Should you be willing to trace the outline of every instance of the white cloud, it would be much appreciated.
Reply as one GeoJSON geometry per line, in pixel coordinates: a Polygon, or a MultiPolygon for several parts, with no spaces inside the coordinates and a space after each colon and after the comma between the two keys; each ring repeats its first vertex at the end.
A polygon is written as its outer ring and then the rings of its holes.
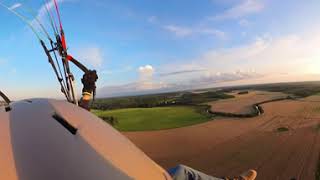
{"type": "Polygon", "coordinates": [[[212,86],[227,80],[231,83],[230,79],[249,83],[254,81],[253,79],[259,78],[262,82],[277,82],[277,76],[284,72],[290,72],[290,75],[316,74],[320,74],[320,52],[317,47],[317,46],[320,41],[320,29],[303,34],[295,34],[278,37],[271,37],[267,35],[256,38],[253,42],[230,48],[209,50],[198,57],[193,59],[178,60],[184,63],[169,64],[158,68],[160,72],[167,72],[163,74],[173,74],[169,72],[191,72],[193,73],[174,73],[175,77],[168,76],[164,77],[161,77],[164,82],[184,81],[188,79],[196,85],[203,81],[212,86]],[[263,77],[270,76],[274,77],[273,81],[268,80],[263,81],[263,77]],[[204,71],[193,72],[195,70],[200,70],[199,69],[207,71],[204,71]]]}
{"type": "MultiPolygon", "coordinates": [[[[213,71],[221,71],[221,69],[228,72],[234,71],[234,69],[248,69],[253,68],[260,74],[265,74],[282,73],[283,70],[297,74],[320,72],[312,69],[311,67],[318,67],[320,64],[320,52],[317,47],[317,45],[320,40],[320,30],[311,33],[287,35],[285,36],[272,38],[268,36],[259,37],[251,43],[232,48],[212,50],[208,51],[198,58],[193,60],[189,60],[189,64],[179,64],[175,67],[188,67],[188,69],[201,69],[205,68],[210,69],[213,71]]],[[[176,68],[172,69],[176,71],[176,68]]]]}
{"type": "Polygon", "coordinates": [[[158,79],[155,82],[151,81],[145,81],[126,84],[122,85],[101,87],[98,91],[98,96],[100,97],[121,96],[134,95],[156,93],[160,93],[176,91],[196,89],[209,87],[213,87],[215,84],[229,82],[238,81],[246,79],[261,77],[262,76],[254,72],[249,70],[250,71],[237,71],[230,73],[209,73],[199,77],[192,79],[188,79],[183,82],[169,83],[158,79]]]}
{"type": "Polygon", "coordinates": [[[140,79],[136,82],[120,85],[102,87],[102,88],[98,90],[98,95],[103,97],[108,96],[117,96],[141,94],[157,91],[157,90],[167,88],[167,84],[161,81],[154,81],[154,77],[155,71],[154,67],[150,65],[146,65],[138,68],[139,78],[140,79]]]}
{"type": "Polygon", "coordinates": [[[138,71],[140,76],[140,80],[143,81],[151,81],[153,77],[155,70],[151,65],[147,65],[139,67],[138,71]]]}
{"type": "Polygon", "coordinates": [[[186,27],[174,25],[169,25],[162,27],[166,30],[174,34],[178,37],[185,37],[195,35],[210,35],[221,38],[225,38],[226,37],[226,33],[222,31],[213,28],[199,27],[186,27]]]}
{"type": "Polygon", "coordinates": [[[149,93],[147,92],[152,92],[165,89],[169,87],[170,86],[166,83],[161,81],[158,81],[155,76],[155,68],[151,65],[143,65],[145,66],[141,66],[136,70],[139,74],[139,78],[136,82],[120,85],[106,86],[101,88],[98,92],[99,96],[121,96],[130,94],[131,95],[149,93]]]}
{"type": "Polygon", "coordinates": [[[9,8],[10,10],[14,10],[22,6],[22,4],[20,3],[16,3],[14,4],[10,7],[9,8]]]}
{"type": "Polygon", "coordinates": [[[85,47],[78,50],[76,54],[77,54],[78,59],[86,64],[93,66],[95,68],[100,68],[104,60],[104,56],[103,52],[100,48],[95,46],[90,46],[92,47],[85,47]]]}
{"type": "Polygon", "coordinates": [[[173,33],[177,36],[180,37],[184,37],[192,34],[193,32],[193,30],[189,28],[185,27],[178,26],[174,25],[168,25],[163,27],[164,29],[173,33]]]}
{"type": "Polygon", "coordinates": [[[264,4],[259,0],[244,0],[243,2],[227,10],[222,13],[211,18],[209,19],[218,20],[231,19],[235,19],[250,15],[251,14],[257,13],[264,9],[264,4]]]}
{"type": "Polygon", "coordinates": [[[251,69],[247,69],[249,70],[237,70],[233,72],[226,72],[220,73],[222,72],[211,72],[209,71],[203,75],[197,78],[193,79],[192,78],[192,82],[196,82],[197,83],[193,83],[193,88],[197,88],[202,87],[200,88],[207,87],[211,87],[220,83],[232,82],[242,80],[249,80],[255,78],[259,78],[265,76],[262,74],[260,74],[251,69]]]}

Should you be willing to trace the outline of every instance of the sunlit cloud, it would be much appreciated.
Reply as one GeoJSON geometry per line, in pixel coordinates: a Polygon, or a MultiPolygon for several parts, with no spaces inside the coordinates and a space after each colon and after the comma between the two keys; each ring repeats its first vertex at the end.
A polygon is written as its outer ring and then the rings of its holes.
{"type": "Polygon", "coordinates": [[[171,63],[157,68],[159,72],[164,72],[156,75],[155,68],[149,65],[140,67],[139,69],[140,77],[147,77],[148,81],[139,81],[128,84],[104,87],[102,92],[108,92],[105,90],[110,90],[118,95],[123,95],[164,92],[222,86],[230,85],[258,83],[268,83],[297,80],[315,80],[316,76],[312,75],[320,72],[317,67],[320,65],[320,52],[317,47],[320,37],[320,29],[304,34],[294,34],[277,37],[273,37],[266,35],[257,38],[253,41],[249,43],[229,48],[210,50],[206,52],[194,59],[187,59],[179,61],[181,63],[171,63]]]}
{"type": "MultiPolygon", "coordinates": [[[[320,30],[316,30],[311,33],[286,35],[279,37],[271,37],[267,35],[256,38],[256,40],[250,43],[241,45],[237,47],[221,49],[210,50],[195,59],[187,60],[183,61],[190,63],[176,64],[172,70],[175,70],[179,67],[183,69],[187,68],[190,69],[210,69],[214,72],[222,69],[227,72],[233,71],[236,69],[248,69],[253,68],[260,74],[282,73],[284,69],[293,73],[306,73],[310,72],[310,66],[316,67],[319,63],[320,52],[317,47],[317,45],[320,40],[320,30]]],[[[170,68],[169,65],[166,69],[170,68]]]]}
{"type": "Polygon", "coordinates": [[[148,81],[152,80],[153,76],[155,72],[155,69],[150,65],[144,65],[146,66],[142,66],[138,68],[138,70],[141,82],[142,81],[148,81]]]}

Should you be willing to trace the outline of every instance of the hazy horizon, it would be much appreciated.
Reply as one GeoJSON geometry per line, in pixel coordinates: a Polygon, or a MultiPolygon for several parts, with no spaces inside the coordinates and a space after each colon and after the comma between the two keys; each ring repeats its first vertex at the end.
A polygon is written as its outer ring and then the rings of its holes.
{"type": "MultiPolygon", "coordinates": [[[[110,98],[130,97],[139,96],[149,95],[164,94],[168,93],[187,92],[198,91],[209,90],[211,91],[215,89],[220,90],[218,89],[235,88],[250,86],[270,85],[275,84],[283,84],[290,83],[288,84],[303,83],[319,83],[320,85],[320,80],[311,80],[309,81],[283,81],[268,83],[253,83],[245,84],[247,83],[239,84],[232,84],[217,86],[210,86],[202,88],[196,88],[176,89],[161,89],[157,91],[151,90],[132,92],[133,91],[128,92],[124,92],[116,93],[110,95],[108,94],[98,93],[96,96],[97,99],[110,98]]],[[[43,94],[39,96],[31,96],[26,98],[22,97],[12,99],[10,96],[10,99],[14,101],[26,99],[39,98],[46,98],[61,99],[61,100],[66,98],[58,93],[57,96],[53,96],[49,94],[43,94]]],[[[79,93],[77,98],[81,98],[79,93]]],[[[1,98],[0,102],[4,102],[1,98]]]]}

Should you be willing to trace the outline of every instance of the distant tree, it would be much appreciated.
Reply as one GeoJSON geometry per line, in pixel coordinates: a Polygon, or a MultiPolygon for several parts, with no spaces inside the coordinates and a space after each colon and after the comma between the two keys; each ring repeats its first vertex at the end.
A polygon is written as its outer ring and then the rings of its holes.
{"type": "Polygon", "coordinates": [[[241,91],[237,94],[240,95],[249,94],[249,91],[241,91]]]}
{"type": "Polygon", "coordinates": [[[118,124],[118,122],[117,118],[116,118],[112,116],[105,116],[107,117],[102,117],[102,119],[112,126],[114,126],[118,124]]]}

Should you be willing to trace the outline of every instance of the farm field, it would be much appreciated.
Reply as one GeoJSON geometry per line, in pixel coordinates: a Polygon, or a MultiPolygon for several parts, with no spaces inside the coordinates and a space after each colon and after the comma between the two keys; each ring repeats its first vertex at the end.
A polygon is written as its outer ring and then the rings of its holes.
{"type": "MultiPolygon", "coordinates": [[[[312,96],[307,98],[296,100],[287,100],[268,103],[261,106],[264,108],[265,113],[260,116],[252,118],[219,118],[213,121],[186,127],[174,129],[158,131],[136,132],[124,132],[124,134],[153,159],[165,168],[175,167],[178,164],[184,164],[214,176],[222,177],[227,176],[235,176],[248,169],[252,168],[258,170],[258,175],[257,179],[267,180],[274,179],[315,179],[316,175],[320,149],[320,100],[319,96],[312,96]]],[[[227,100],[229,108],[240,106],[244,107],[253,102],[263,100],[271,97],[262,97],[257,93],[254,95],[248,95],[252,100],[237,98],[227,100]]],[[[242,112],[247,109],[238,108],[236,112],[242,112]]]]}
{"type": "Polygon", "coordinates": [[[113,110],[105,111],[99,110],[95,110],[92,112],[103,119],[107,117],[114,117],[117,121],[114,127],[122,131],[135,131],[156,130],[176,128],[186,126],[202,123],[211,119],[205,115],[200,113],[196,107],[190,106],[172,106],[168,107],[143,108],[136,108],[113,110]]]}
{"type": "Polygon", "coordinates": [[[251,91],[250,90],[248,94],[245,94],[239,95],[237,91],[236,92],[230,93],[229,94],[235,97],[231,99],[226,99],[215,101],[208,103],[211,107],[211,111],[216,112],[234,113],[237,114],[245,114],[252,113],[253,110],[252,105],[258,103],[269,100],[286,97],[289,96],[285,94],[280,92],[276,92],[258,91],[251,91]]]}

